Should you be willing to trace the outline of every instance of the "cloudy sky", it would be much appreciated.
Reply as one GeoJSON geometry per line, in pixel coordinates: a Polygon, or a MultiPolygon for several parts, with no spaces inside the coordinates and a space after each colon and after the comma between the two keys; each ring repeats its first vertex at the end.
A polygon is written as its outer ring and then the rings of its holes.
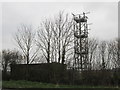
{"type": "Polygon", "coordinates": [[[114,38],[118,37],[118,3],[116,2],[87,2],[83,3],[79,2],[72,3],[74,2],[62,2],[64,3],[56,2],[43,2],[45,3],[40,2],[38,3],[34,2],[30,3],[31,2],[23,3],[14,3],[10,2],[12,3],[2,3],[2,48],[5,49],[13,49],[16,47],[13,39],[13,35],[17,30],[21,23],[28,24],[29,26],[29,24],[33,25],[33,28],[37,28],[40,24],[40,22],[46,18],[52,17],[54,16],[60,11],[64,10],[66,12],[64,13],[69,13],[72,18],[71,12],[76,14],[84,12],[90,12],[90,14],[86,15],[89,17],[88,22],[89,23],[94,23],[88,27],[92,30],[89,31],[89,37],[94,37],[98,38],[102,40],[110,40],[114,38]]]}

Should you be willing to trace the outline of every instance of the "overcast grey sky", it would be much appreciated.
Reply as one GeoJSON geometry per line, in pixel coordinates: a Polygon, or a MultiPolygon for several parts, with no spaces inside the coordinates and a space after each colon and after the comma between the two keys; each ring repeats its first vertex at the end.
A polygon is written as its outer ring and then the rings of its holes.
{"type": "Polygon", "coordinates": [[[52,17],[56,14],[61,10],[63,10],[66,12],[64,13],[69,13],[71,16],[72,18],[71,12],[76,14],[84,12],[90,12],[90,14],[88,14],[89,20],[88,18],[88,23],[94,23],[88,27],[92,30],[89,31],[89,37],[94,37],[98,38],[102,40],[110,40],[114,38],[118,37],[118,3],[116,2],[101,2],[103,3],[97,2],[87,2],[83,3],[79,2],[72,3],[74,2],[68,2],[59,3],[61,2],[52,3],[54,2],[36,3],[35,2],[29,3],[14,3],[10,2],[12,3],[3,3],[2,6],[2,48],[5,49],[11,49],[16,48],[13,38],[13,35],[17,30],[21,23],[28,24],[28,25],[31,24],[33,25],[33,28],[37,28],[42,20],[46,18],[52,17]]]}

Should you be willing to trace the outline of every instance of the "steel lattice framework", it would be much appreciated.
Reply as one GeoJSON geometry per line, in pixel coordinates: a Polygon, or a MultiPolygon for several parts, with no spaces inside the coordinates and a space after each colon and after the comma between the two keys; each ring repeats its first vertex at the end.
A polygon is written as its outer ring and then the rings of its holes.
{"type": "Polygon", "coordinates": [[[88,67],[88,30],[87,17],[83,11],[83,14],[74,15],[73,13],[74,19],[74,57],[75,59],[74,64],[74,68],[81,71],[84,70],[86,70],[88,67]]]}

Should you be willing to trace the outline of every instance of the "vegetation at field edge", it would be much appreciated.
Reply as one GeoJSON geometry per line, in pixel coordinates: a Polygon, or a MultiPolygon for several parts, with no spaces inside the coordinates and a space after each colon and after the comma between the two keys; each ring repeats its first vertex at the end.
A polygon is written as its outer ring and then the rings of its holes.
{"type": "Polygon", "coordinates": [[[82,85],[84,86],[74,85],[63,85],[55,84],[45,83],[37,82],[27,81],[21,80],[15,81],[11,80],[9,81],[3,81],[2,83],[2,87],[5,88],[116,88],[116,89],[119,87],[115,87],[103,86],[86,86],[82,85]]]}

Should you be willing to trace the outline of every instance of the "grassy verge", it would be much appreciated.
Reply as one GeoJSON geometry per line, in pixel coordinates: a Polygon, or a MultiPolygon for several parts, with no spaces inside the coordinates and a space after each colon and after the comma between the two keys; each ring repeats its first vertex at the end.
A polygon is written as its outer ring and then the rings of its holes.
{"type": "Polygon", "coordinates": [[[5,88],[118,88],[116,87],[105,87],[99,86],[95,87],[91,86],[78,86],[74,85],[76,86],[70,85],[59,85],[47,83],[36,82],[26,81],[21,80],[23,81],[19,80],[20,81],[14,81],[10,80],[12,81],[3,81],[2,83],[2,87],[5,88]]]}

